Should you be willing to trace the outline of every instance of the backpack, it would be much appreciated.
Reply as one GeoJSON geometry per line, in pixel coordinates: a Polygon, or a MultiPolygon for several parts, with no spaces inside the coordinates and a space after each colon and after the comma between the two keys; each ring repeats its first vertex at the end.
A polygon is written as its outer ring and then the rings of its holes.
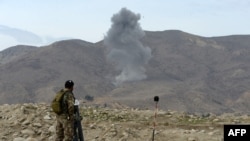
{"type": "Polygon", "coordinates": [[[63,97],[66,91],[64,91],[63,89],[61,90],[60,91],[56,93],[56,95],[51,103],[51,107],[53,111],[57,114],[58,114],[58,115],[63,113],[63,97]]]}

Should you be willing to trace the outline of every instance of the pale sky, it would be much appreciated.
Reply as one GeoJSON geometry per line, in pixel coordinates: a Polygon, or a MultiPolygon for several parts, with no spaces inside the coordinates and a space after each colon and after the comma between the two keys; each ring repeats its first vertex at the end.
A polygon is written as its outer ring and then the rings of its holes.
{"type": "Polygon", "coordinates": [[[193,34],[206,37],[233,35],[250,35],[250,0],[177,0],[0,0],[0,51],[13,45],[21,44],[43,46],[58,40],[73,38],[80,39],[94,43],[103,39],[111,25],[111,17],[125,7],[135,13],[141,15],[139,22],[143,30],[150,31],[179,30],[193,34]]]}

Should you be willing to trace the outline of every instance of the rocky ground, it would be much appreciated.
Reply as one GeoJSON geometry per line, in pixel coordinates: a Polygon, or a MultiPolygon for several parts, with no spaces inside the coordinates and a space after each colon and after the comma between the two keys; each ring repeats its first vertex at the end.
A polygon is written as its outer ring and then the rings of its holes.
{"type": "MultiPolygon", "coordinates": [[[[81,114],[83,117],[82,124],[85,141],[152,141],[153,125],[155,110],[143,110],[127,108],[109,108],[85,106],[86,107],[80,107],[81,114]]],[[[206,114],[190,114],[173,111],[164,111],[158,110],[156,121],[157,124],[155,130],[155,141],[223,141],[223,124],[239,124],[250,123],[250,115],[234,114],[230,114],[216,115],[208,113],[206,114]]],[[[5,105],[0,105],[0,141],[50,141],[54,140],[56,122],[54,113],[51,110],[49,105],[44,103],[37,104],[27,104],[5,105]]]]}

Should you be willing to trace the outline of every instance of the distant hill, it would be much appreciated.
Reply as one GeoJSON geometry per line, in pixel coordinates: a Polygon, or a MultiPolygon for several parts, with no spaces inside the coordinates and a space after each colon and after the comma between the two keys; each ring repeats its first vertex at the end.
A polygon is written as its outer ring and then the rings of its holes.
{"type": "Polygon", "coordinates": [[[114,77],[119,73],[115,68],[115,63],[107,61],[106,56],[108,51],[101,41],[97,43],[92,43],[81,40],[63,40],[44,47],[28,47],[20,46],[12,47],[0,52],[0,87],[2,91],[0,93],[0,104],[7,103],[15,103],[51,101],[55,91],[63,87],[63,83],[68,79],[74,80],[76,85],[75,92],[76,98],[83,99],[88,95],[94,97],[93,104],[100,104],[111,105],[116,102],[134,107],[149,108],[154,108],[153,98],[156,94],[160,97],[159,108],[191,112],[212,112],[216,113],[227,112],[245,112],[250,113],[250,41],[250,35],[236,35],[220,37],[203,37],[176,30],[169,30],[154,32],[146,31],[146,35],[142,40],[143,45],[151,48],[152,52],[152,57],[145,67],[147,78],[141,81],[129,82],[116,86],[113,83],[114,77]],[[13,50],[8,52],[9,49],[13,50]]]}
{"type": "Polygon", "coordinates": [[[35,49],[36,51],[37,47],[31,46],[18,45],[18,46],[11,47],[0,52],[0,65],[5,64],[11,61],[16,58],[25,54],[32,53],[35,49]]]}

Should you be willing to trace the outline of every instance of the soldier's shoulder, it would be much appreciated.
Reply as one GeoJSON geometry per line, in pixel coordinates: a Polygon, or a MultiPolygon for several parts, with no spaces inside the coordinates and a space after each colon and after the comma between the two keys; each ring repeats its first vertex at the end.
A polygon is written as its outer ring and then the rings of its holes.
{"type": "Polygon", "coordinates": [[[74,93],[70,91],[66,91],[65,94],[65,95],[67,98],[74,97],[73,94],[74,93]]]}

